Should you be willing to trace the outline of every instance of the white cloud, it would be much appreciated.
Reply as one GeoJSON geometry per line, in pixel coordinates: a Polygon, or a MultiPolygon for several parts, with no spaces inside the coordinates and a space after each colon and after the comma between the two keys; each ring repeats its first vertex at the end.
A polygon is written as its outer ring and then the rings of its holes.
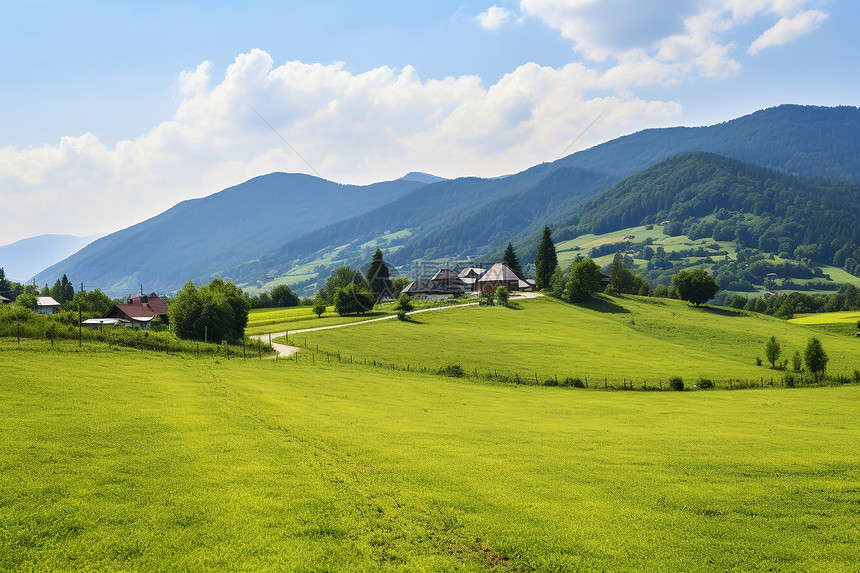
{"type": "Polygon", "coordinates": [[[616,64],[629,68],[626,64],[631,61],[653,68],[660,68],[665,85],[671,85],[692,74],[708,77],[724,77],[739,71],[741,64],[733,55],[737,47],[733,37],[742,27],[761,28],[763,21],[777,18],[778,22],[763,33],[748,50],[753,54],[767,46],[786,43],[817,28],[828,15],[822,11],[805,9],[810,5],[817,4],[817,0],[682,0],[658,3],[635,0],[521,0],[520,6],[524,15],[539,19],[571,41],[575,49],[589,60],[611,66],[616,64]]]}
{"type": "Polygon", "coordinates": [[[312,172],[256,114],[263,116],[323,177],[343,182],[364,183],[395,178],[415,169],[450,177],[469,175],[492,176],[518,171],[556,157],[574,137],[603,112],[601,119],[570,152],[637,129],[664,124],[681,111],[679,103],[643,100],[628,91],[633,84],[648,84],[648,77],[667,73],[651,60],[642,65],[631,59],[602,74],[577,62],[558,68],[525,63],[488,87],[475,75],[423,80],[411,66],[398,70],[383,66],[361,73],[348,72],[342,63],[323,65],[292,61],[276,66],[267,52],[256,50],[238,56],[214,86],[208,61],[177,77],[178,104],[174,116],[134,139],[120,141],[111,149],[92,134],[62,138],[57,144],[28,149],[0,148],[0,199],[5,204],[0,220],[0,244],[42,232],[87,234],[118,229],[148,218],[184,199],[205,195],[271,171],[312,172]]]}
{"type": "Polygon", "coordinates": [[[504,7],[495,6],[491,6],[487,11],[483,12],[476,17],[482,27],[488,30],[494,31],[511,22],[514,18],[513,13],[504,7]]]}
{"type": "Polygon", "coordinates": [[[765,48],[785,44],[801,36],[818,29],[828,16],[825,12],[815,10],[802,11],[793,17],[782,17],[775,25],[764,32],[750,45],[748,52],[753,55],[765,48]]]}

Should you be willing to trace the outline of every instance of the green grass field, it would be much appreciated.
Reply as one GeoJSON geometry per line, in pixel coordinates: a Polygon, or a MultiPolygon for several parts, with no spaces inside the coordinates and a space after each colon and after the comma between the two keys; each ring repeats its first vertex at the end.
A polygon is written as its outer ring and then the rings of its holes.
{"type": "Polygon", "coordinates": [[[860,311],[846,311],[842,312],[821,313],[799,316],[788,321],[795,324],[812,325],[837,324],[849,324],[856,325],[860,319],[860,311]]]}
{"type": "Polygon", "coordinates": [[[781,380],[783,373],[756,364],[756,357],[764,358],[765,342],[773,335],[782,343],[783,359],[790,359],[796,349],[802,353],[810,337],[818,336],[829,356],[828,372],[850,376],[860,367],[860,341],[769,317],[723,308],[694,308],[681,301],[629,296],[604,299],[586,308],[546,298],[517,301],[515,309],[499,307],[471,307],[416,314],[414,323],[389,321],[301,335],[309,346],[401,367],[437,369],[449,365],[459,365],[468,373],[486,374],[490,371],[527,380],[574,376],[590,379],[591,385],[622,384],[625,378],[640,387],[646,381],[653,387],[673,376],[681,376],[689,385],[703,376],[720,382],[730,378],[761,382],[762,378],[781,380]]]}
{"type": "MultiPolygon", "coordinates": [[[[317,317],[310,306],[301,306],[284,308],[264,309],[255,309],[250,312],[246,334],[253,335],[321,327],[359,322],[382,317],[395,315],[395,302],[386,302],[376,306],[373,311],[360,315],[339,316],[334,310],[332,306],[327,307],[326,311],[321,317],[317,317]]],[[[429,308],[443,306],[452,306],[475,301],[466,298],[457,300],[423,301],[419,300],[413,301],[415,309],[429,308]]]]}
{"type": "MultiPolygon", "coordinates": [[[[9,571],[205,571],[209,570],[298,571],[857,571],[860,540],[860,386],[685,393],[575,392],[566,389],[503,385],[354,366],[312,368],[302,362],[197,359],[94,347],[82,352],[16,351],[7,339],[0,346],[0,568],[9,571]]],[[[435,319],[472,311],[460,309],[431,313],[435,319]]],[[[528,312],[482,309],[501,315],[528,312]]]]}

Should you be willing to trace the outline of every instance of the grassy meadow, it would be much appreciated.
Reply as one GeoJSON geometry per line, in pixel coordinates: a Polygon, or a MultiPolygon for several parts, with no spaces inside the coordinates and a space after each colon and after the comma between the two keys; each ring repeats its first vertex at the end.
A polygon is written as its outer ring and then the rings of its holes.
{"type": "MultiPolygon", "coordinates": [[[[349,365],[314,367],[302,361],[247,361],[154,354],[97,346],[80,351],[17,350],[7,338],[0,343],[0,567],[9,571],[79,570],[84,571],[212,570],[297,571],[659,571],[857,571],[860,540],[860,389],[857,385],[734,392],[596,392],[498,384],[349,365]]],[[[434,321],[474,311],[461,309],[422,314],[423,324],[402,326],[430,330],[434,321]]],[[[515,316],[532,310],[474,309],[515,316]]],[[[562,311],[538,301],[534,313],[562,311]]],[[[328,332],[360,333],[367,325],[328,332]]]]}
{"type": "Polygon", "coordinates": [[[745,381],[782,380],[783,373],[755,363],[758,356],[765,362],[765,342],[775,335],[782,345],[782,359],[790,361],[795,349],[802,353],[810,336],[818,337],[829,356],[828,373],[850,376],[860,367],[860,340],[744,311],[709,307],[695,308],[679,300],[627,296],[601,299],[586,307],[566,304],[546,297],[516,301],[513,308],[475,306],[414,315],[414,322],[388,321],[302,335],[292,343],[352,356],[402,368],[434,370],[449,365],[459,365],[466,373],[495,374],[527,380],[572,377],[588,378],[590,386],[621,385],[626,381],[640,387],[646,382],[652,388],[674,376],[681,376],[689,386],[703,376],[718,382],[731,378],[745,381]]]}

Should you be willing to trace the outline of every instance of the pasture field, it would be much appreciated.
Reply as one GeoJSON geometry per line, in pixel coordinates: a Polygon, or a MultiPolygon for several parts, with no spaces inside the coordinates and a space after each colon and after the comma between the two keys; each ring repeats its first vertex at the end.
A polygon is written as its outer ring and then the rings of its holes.
{"type": "Polygon", "coordinates": [[[485,375],[489,372],[527,380],[572,377],[588,378],[590,385],[622,384],[624,379],[641,387],[646,380],[652,388],[674,376],[681,376],[689,386],[703,376],[718,382],[730,378],[748,381],[782,380],[783,373],[755,363],[758,356],[764,360],[765,342],[775,335],[782,345],[782,359],[790,360],[795,350],[803,351],[810,337],[817,335],[829,356],[828,373],[852,376],[855,369],[860,369],[860,340],[733,309],[701,307],[697,309],[677,300],[627,296],[602,299],[585,308],[546,298],[515,301],[515,308],[491,307],[469,307],[415,315],[415,322],[388,321],[301,335],[310,348],[362,357],[399,368],[435,369],[458,364],[465,372],[485,375]]]}
{"type": "MultiPolygon", "coordinates": [[[[857,571],[860,541],[860,386],[735,391],[731,392],[595,392],[495,384],[353,366],[312,368],[299,361],[222,361],[93,348],[85,352],[16,351],[6,338],[0,346],[0,570],[199,571],[215,570],[342,571],[857,571]]],[[[435,317],[467,313],[468,309],[426,313],[435,317]]]]}
{"type": "Polygon", "coordinates": [[[847,324],[856,326],[860,320],[860,311],[845,311],[841,312],[821,313],[798,316],[788,321],[795,324],[810,325],[841,324],[847,324]]]}
{"type": "MultiPolygon", "coordinates": [[[[359,322],[382,317],[395,315],[395,302],[388,302],[377,305],[373,311],[360,315],[339,316],[330,305],[321,317],[317,317],[312,311],[312,306],[299,306],[295,307],[251,310],[247,327],[245,331],[247,335],[255,335],[273,332],[281,332],[359,322]]],[[[412,301],[415,309],[431,308],[445,306],[452,306],[474,302],[474,299],[463,299],[455,301],[448,300],[432,301],[412,301]]]]}

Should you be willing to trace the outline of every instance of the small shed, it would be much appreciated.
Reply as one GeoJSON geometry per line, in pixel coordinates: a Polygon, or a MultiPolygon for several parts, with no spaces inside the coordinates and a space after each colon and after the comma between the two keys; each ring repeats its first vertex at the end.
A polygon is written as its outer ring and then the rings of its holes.
{"type": "Polygon", "coordinates": [[[1,295],[0,296],[0,304],[7,304],[11,302],[11,299],[9,299],[1,295]]]}
{"type": "Polygon", "coordinates": [[[51,297],[37,297],[36,308],[36,313],[43,315],[51,315],[56,313],[60,309],[61,304],[51,297]]]}

